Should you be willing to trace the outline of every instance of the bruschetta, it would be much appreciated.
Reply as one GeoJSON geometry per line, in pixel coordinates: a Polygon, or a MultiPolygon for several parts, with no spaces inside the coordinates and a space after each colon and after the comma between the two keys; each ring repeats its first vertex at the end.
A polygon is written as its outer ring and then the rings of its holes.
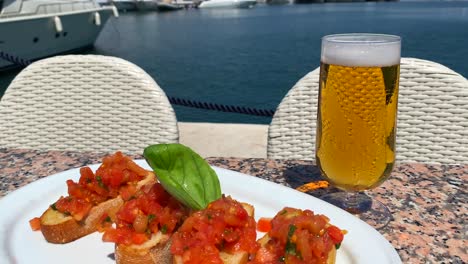
{"type": "Polygon", "coordinates": [[[117,214],[117,228],[104,232],[103,240],[116,243],[115,253],[116,263],[121,264],[133,263],[144,264],[180,264],[211,263],[242,264],[247,263],[250,254],[254,253],[257,249],[255,221],[253,217],[254,211],[252,206],[238,202],[229,197],[223,197],[211,203],[206,209],[193,212],[190,216],[184,213],[190,212],[177,206],[170,210],[165,210],[174,217],[172,223],[180,222],[181,225],[173,224],[169,226],[156,222],[168,218],[156,211],[154,216],[149,217],[143,212],[135,214],[142,215],[144,224],[140,227],[134,223],[139,219],[134,213],[139,210],[131,209],[140,202],[127,202],[117,214]],[[150,223],[158,226],[151,229],[150,223]],[[133,216],[127,216],[127,212],[133,216]],[[155,219],[161,219],[154,222],[155,219]]]}
{"type": "Polygon", "coordinates": [[[130,199],[142,186],[156,181],[154,173],[146,170],[140,167],[130,158],[124,155],[120,152],[116,152],[115,154],[105,157],[101,166],[97,169],[95,174],[89,167],[84,167],[80,169],[80,178],[78,182],[71,180],[67,180],[68,196],[61,197],[46,210],[40,217],[37,222],[41,223],[39,227],[46,240],[51,243],[57,243],[61,244],[70,242],[96,231],[103,225],[108,225],[114,221],[116,213],[126,200],[130,199]]]}
{"type": "Polygon", "coordinates": [[[176,199],[167,193],[160,183],[152,183],[144,186],[134,198],[126,202],[116,214],[115,221],[115,226],[105,230],[103,237],[103,242],[112,242],[116,244],[115,249],[115,254],[116,262],[120,264],[133,263],[141,264],[166,263],[170,263],[170,256],[163,253],[168,253],[167,249],[171,236],[189,215],[190,210],[176,199]]]}
{"type": "Polygon", "coordinates": [[[335,264],[336,250],[340,245],[343,239],[345,232],[341,230],[337,227],[329,223],[329,219],[323,215],[314,214],[311,210],[303,210],[287,207],[277,213],[271,221],[271,229],[259,240],[260,248],[252,259],[251,264],[306,264],[310,263],[325,264],[335,264]]]}
{"type": "Polygon", "coordinates": [[[193,213],[182,225],[173,236],[170,251],[173,256],[173,263],[178,264],[198,264],[207,263],[242,264],[247,263],[250,255],[257,251],[258,247],[256,240],[256,225],[254,217],[254,207],[248,204],[238,202],[230,197],[222,196],[223,197],[209,204],[206,209],[193,213]]]}

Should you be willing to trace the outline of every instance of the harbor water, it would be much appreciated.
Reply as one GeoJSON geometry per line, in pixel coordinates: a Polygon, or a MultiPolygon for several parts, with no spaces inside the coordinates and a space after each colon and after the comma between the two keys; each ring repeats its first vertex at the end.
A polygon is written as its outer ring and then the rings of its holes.
{"type": "MultiPolygon", "coordinates": [[[[368,32],[400,35],[402,39],[402,56],[433,60],[449,67],[466,77],[468,76],[468,1],[452,2],[380,2],[277,5],[279,6],[259,5],[250,9],[220,9],[205,10],[191,9],[162,13],[151,12],[145,13],[132,12],[121,13],[119,18],[109,20],[95,44],[95,48],[83,52],[120,57],[135,63],[149,73],[169,96],[197,101],[274,110],[291,87],[303,76],[319,66],[321,37],[328,34],[356,32],[368,32]]],[[[179,106],[174,106],[179,121],[195,122],[248,123],[268,124],[272,118],[196,109],[179,106]]],[[[14,77],[20,70],[0,72],[0,96],[14,77]]]]}

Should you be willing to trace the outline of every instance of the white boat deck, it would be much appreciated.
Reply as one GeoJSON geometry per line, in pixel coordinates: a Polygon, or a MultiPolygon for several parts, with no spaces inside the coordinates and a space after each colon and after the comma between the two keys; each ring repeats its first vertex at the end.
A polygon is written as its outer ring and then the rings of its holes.
{"type": "Polygon", "coordinates": [[[250,124],[213,123],[203,123],[179,122],[180,143],[189,146],[203,157],[231,157],[254,158],[266,158],[267,137],[268,125],[250,124]]]}

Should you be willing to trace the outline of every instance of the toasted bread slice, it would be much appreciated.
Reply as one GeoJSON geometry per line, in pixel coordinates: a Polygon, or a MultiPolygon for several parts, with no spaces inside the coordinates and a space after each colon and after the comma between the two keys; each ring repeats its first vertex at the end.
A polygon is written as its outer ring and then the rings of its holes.
{"type": "MultiPolygon", "coordinates": [[[[247,263],[248,259],[248,253],[246,252],[240,252],[233,254],[229,254],[224,252],[220,252],[220,257],[224,264],[242,264],[247,263]]],[[[183,261],[181,256],[174,256],[173,258],[173,262],[169,262],[167,263],[174,264],[183,264],[183,261]]],[[[153,262],[156,263],[160,263],[158,262],[153,262]]]]}
{"type": "MultiPolygon", "coordinates": [[[[41,231],[47,241],[51,243],[61,244],[68,243],[96,231],[102,220],[102,217],[106,215],[110,217],[113,222],[115,218],[115,215],[125,201],[119,196],[118,197],[108,200],[97,205],[92,208],[86,218],[81,221],[77,221],[71,216],[60,212],[49,207],[42,215],[40,218],[41,227],[41,231]]],[[[144,179],[137,183],[137,189],[140,189],[144,185],[155,181],[155,177],[153,172],[148,171],[147,175],[144,179]]]]}
{"type": "MultiPolygon", "coordinates": [[[[225,252],[220,252],[220,257],[224,264],[243,264],[247,263],[248,259],[248,253],[246,252],[239,252],[234,254],[230,254],[225,252]]],[[[176,264],[183,264],[183,262],[182,257],[178,256],[174,256],[173,258],[173,262],[169,263],[176,264]]],[[[157,263],[159,262],[154,262],[157,263]]]]}
{"type": "MultiPolygon", "coordinates": [[[[141,245],[134,245],[128,246],[116,245],[115,254],[117,264],[183,264],[182,256],[173,256],[170,251],[171,242],[171,238],[158,232],[157,234],[153,234],[152,238],[148,241],[141,245]]],[[[220,256],[224,264],[245,264],[248,260],[248,252],[238,252],[234,254],[230,254],[225,252],[220,252],[220,256]]],[[[249,216],[254,216],[254,208],[252,205],[245,203],[241,203],[249,216]]]]}
{"type": "Polygon", "coordinates": [[[129,246],[121,245],[116,245],[115,250],[115,256],[117,264],[150,264],[154,263],[167,264],[171,264],[171,259],[169,247],[170,247],[170,239],[169,235],[165,235],[160,232],[156,233],[158,234],[153,234],[151,239],[140,245],[133,245],[129,246]]]}
{"type": "MultiPolygon", "coordinates": [[[[334,246],[329,253],[328,256],[327,260],[327,264],[335,264],[336,258],[336,249],[334,246]]],[[[263,237],[258,240],[258,244],[259,243],[261,247],[263,247],[267,244],[270,239],[270,237],[266,233],[263,237]]]]}
{"type": "Polygon", "coordinates": [[[62,213],[49,207],[40,218],[41,222],[41,231],[45,238],[48,242],[61,244],[73,241],[97,230],[97,226],[99,225],[103,215],[109,215],[113,219],[117,211],[123,204],[123,199],[117,196],[116,198],[106,201],[92,208],[88,215],[84,221],[76,221],[73,217],[62,213]]]}

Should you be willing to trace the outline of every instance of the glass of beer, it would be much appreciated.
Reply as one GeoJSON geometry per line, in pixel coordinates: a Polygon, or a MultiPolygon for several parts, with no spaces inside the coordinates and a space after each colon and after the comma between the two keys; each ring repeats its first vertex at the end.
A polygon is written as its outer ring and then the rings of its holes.
{"type": "Polygon", "coordinates": [[[399,36],[376,34],[362,34],[355,33],[323,36],[321,54],[319,104],[318,108],[316,142],[316,162],[322,173],[333,186],[345,191],[324,195],[323,199],[363,218],[377,227],[385,226],[391,217],[387,208],[381,203],[371,199],[363,191],[375,188],[386,180],[392,170],[395,160],[395,140],[400,61],[401,40],[399,36]]]}

